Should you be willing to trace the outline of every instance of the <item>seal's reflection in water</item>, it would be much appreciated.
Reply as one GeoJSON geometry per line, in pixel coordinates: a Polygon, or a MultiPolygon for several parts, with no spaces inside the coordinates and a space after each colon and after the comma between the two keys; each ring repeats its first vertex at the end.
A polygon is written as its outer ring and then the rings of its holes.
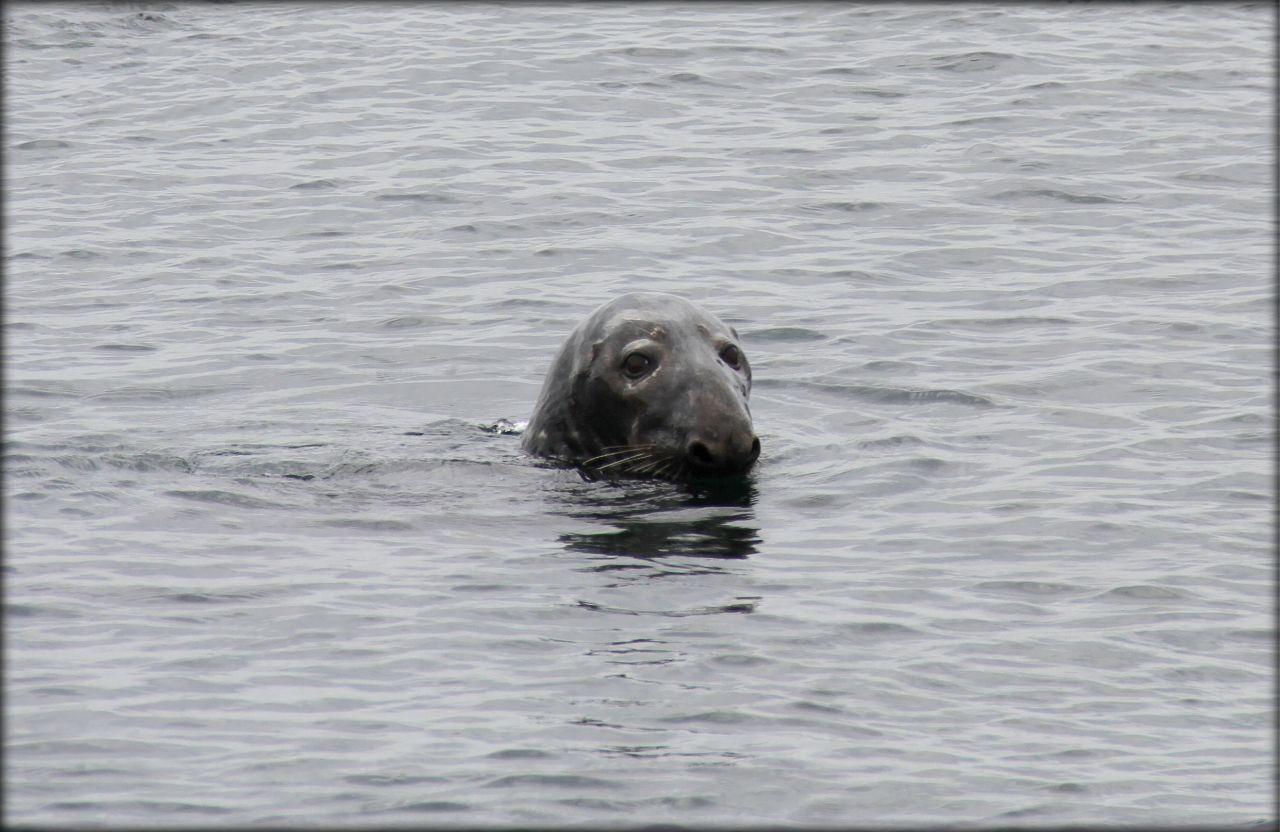
{"type": "Polygon", "coordinates": [[[569,532],[558,537],[568,551],[590,555],[598,561],[582,571],[619,573],[618,578],[721,573],[727,571],[715,561],[744,559],[756,553],[760,539],[752,508],[758,493],[750,478],[736,478],[675,486],[668,484],[632,484],[575,489],[561,495],[565,499],[564,514],[602,526],[601,530],[569,532]],[[608,488],[617,488],[616,494],[602,493],[608,488]]]}

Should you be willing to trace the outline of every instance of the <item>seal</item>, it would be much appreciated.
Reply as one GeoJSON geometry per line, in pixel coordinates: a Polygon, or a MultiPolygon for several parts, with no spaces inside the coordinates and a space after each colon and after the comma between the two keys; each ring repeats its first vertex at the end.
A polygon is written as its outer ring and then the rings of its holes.
{"type": "Polygon", "coordinates": [[[748,402],[753,374],[735,330],[713,315],[681,297],[662,293],[631,293],[599,306],[566,339],[548,372],[521,444],[526,452],[579,467],[587,477],[635,476],[680,481],[703,477],[744,475],[758,459],[761,444],[754,432],[748,402]]]}

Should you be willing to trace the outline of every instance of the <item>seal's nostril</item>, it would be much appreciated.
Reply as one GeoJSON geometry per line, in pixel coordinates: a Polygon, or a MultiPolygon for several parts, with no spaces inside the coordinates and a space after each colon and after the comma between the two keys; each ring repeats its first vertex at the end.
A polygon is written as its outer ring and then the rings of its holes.
{"type": "Polygon", "coordinates": [[[748,458],[748,463],[753,463],[759,457],[761,450],[761,444],[758,437],[753,437],[752,446],[748,458]]]}
{"type": "Polygon", "coordinates": [[[688,455],[696,464],[707,467],[714,467],[717,463],[714,456],[704,443],[695,440],[688,446],[688,455]]]}

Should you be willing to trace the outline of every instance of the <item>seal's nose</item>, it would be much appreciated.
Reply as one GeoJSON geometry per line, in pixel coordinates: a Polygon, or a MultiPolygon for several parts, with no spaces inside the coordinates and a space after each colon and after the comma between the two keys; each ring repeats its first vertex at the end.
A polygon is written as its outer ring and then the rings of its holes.
{"type": "Polygon", "coordinates": [[[759,456],[761,447],[758,437],[748,434],[731,435],[720,442],[709,438],[696,438],[690,442],[687,448],[687,457],[696,470],[705,473],[740,473],[748,471],[759,456]],[[750,441],[746,441],[749,435],[750,441]]]}

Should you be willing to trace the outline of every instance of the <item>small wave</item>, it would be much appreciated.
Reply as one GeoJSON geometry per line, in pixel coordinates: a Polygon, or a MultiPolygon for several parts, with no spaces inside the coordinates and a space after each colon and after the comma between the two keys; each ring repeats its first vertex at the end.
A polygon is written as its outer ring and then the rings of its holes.
{"type": "Polygon", "coordinates": [[[501,777],[484,784],[488,787],[506,788],[523,786],[563,788],[619,788],[622,784],[618,782],[601,778],[578,775],[556,774],[523,774],[501,777]]]}
{"type": "Polygon", "coordinates": [[[667,617],[684,617],[710,615],[726,613],[752,613],[756,611],[756,604],[752,601],[739,601],[721,605],[698,607],[685,610],[641,610],[607,606],[587,601],[579,600],[576,605],[590,611],[631,615],[653,615],[667,617]]]}
{"type": "Polygon", "coordinates": [[[765,329],[753,330],[748,333],[749,340],[753,342],[759,341],[768,342],[811,342],[828,340],[828,336],[815,330],[803,327],[774,327],[765,329]]]}
{"type": "Polygon", "coordinates": [[[1006,53],[983,51],[976,51],[962,54],[938,56],[930,60],[937,69],[959,73],[991,71],[1017,56],[1006,53]]]}
{"type": "Polygon", "coordinates": [[[765,379],[758,382],[758,386],[769,388],[806,388],[825,392],[842,393],[851,397],[879,403],[952,403],[984,408],[997,407],[996,403],[985,397],[961,391],[946,389],[914,390],[899,388],[850,385],[823,382],[765,379]]]}
{"type": "Polygon", "coordinates": [[[1128,199],[1089,194],[1077,194],[1050,188],[1030,188],[1026,189],[1014,189],[1000,192],[992,195],[991,199],[1003,199],[1046,198],[1076,204],[1112,204],[1128,202],[1128,199]]]}
{"type": "Polygon", "coordinates": [[[460,202],[457,198],[442,194],[421,192],[411,193],[383,194],[374,197],[376,201],[389,202],[411,202],[423,204],[456,204],[460,202]]]}
{"type": "Polygon", "coordinates": [[[1024,597],[1058,597],[1081,594],[1087,590],[1083,587],[1064,583],[1029,581],[988,581],[977,584],[973,588],[986,592],[1024,597]]]}
{"type": "Polygon", "coordinates": [[[284,504],[236,493],[212,489],[210,490],[172,490],[165,492],[166,495],[194,501],[245,508],[260,509],[279,509],[289,507],[284,504]]]}
{"type": "Polygon", "coordinates": [[[21,150],[42,150],[67,148],[71,147],[70,143],[61,140],[51,139],[38,139],[21,143],[14,146],[14,149],[21,150]]]}

